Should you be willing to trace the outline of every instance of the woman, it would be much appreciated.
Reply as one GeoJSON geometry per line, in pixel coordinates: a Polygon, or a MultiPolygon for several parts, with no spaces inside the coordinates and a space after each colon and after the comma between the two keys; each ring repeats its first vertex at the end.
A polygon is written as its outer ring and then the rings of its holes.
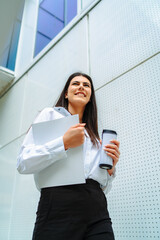
{"type": "Polygon", "coordinates": [[[79,124],[75,125],[68,129],[64,135],[59,138],[44,145],[40,146],[35,145],[34,142],[31,128],[26,136],[22,145],[20,153],[18,157],[18,171],[23,174],[28,173],[36,173],[44,169],[60,159],[67,159],[67,152],[69,148],[73,148],[83,144],[83,154],[86,184],[79,184],[64,186],[44,188],[41,189],[41,195],[37,212],[37,216],[33,236],[33,240],[62,240],[66,239],[75,240],[114,240],[111,220],[107,208],[107,203],[105,195],[111,188],[111,183],[115,175],[115,167],[118,161],[120,153],[119,148],[120,143],[117,140],[113,139],[111,144],[106,145],[104,149],[108,155],[112,157],[113,161],[113,168],[109,170],[99,168],[100,149],[101,143],[98,132],[97,115],[97,111],[94,88],[91,78],[85,74],[77,72],[71,75],[68,79],[57,103],[55,108],[46,108],[40,113],[35,122],[39,122],[51,120],[75,114],[79,114],[79,124]]]}

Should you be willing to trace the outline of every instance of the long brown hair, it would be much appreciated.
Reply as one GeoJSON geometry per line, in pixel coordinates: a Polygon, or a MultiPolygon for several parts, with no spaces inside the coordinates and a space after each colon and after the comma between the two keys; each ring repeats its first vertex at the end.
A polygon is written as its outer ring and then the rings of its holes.
{"type": "Polygon", "coordinates": [[[90,76],[81,72],[76,72],[69,76],[69,77],[64,87],[56,104],[54,105],[57,107],[64,107],[68,112],[68,99],[65,98],[65,94],[67,91],[70,83],[73,78],[77,76],[82,76],[86,78],[90,81],[91,85],[91,95],[90,100],[85,107],[85,109],[83,115],[82,122],[86,123],[85,127],[90,137],[93,144],[98,146],[98,140],[100,140],[99,134],[98,131],[98,125],[97,110],[97,106],[96,101],[94,88],[92,80],[90,76]]]}

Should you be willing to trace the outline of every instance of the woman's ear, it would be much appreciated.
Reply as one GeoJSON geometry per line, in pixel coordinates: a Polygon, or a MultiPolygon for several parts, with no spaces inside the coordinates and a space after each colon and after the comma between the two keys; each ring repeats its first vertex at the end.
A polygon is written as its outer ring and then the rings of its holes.
{"type": "Polygon", "coordinates": [[[65,99],[69,98],[68,97],[68,93],[66,91],[65,95],[65,99]]]}

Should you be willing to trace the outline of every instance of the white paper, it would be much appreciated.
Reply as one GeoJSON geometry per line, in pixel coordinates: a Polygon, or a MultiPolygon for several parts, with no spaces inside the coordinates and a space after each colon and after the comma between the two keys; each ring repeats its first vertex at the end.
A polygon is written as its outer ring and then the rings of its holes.
{"type": "MultiPolygon", "coordinates": [[[[83,156],[83,145],[73,148],[72,148],[67,151],[67,158],[58,160],[54,163],[48,167],[38,173],[34,174],[36,184],[38,189],[46,187],[57,186],[77,184],[85,183],[84,167],[83,156]]],[[[40,145],[55,139],[61,136],[63,136],[66,131],[72,126],[79,123],[79,118],[77,114],[69,116],[54,120],[44,122],[36,123],[32,125],[33,133],[34,140],[36,145],[40,145]]]]}

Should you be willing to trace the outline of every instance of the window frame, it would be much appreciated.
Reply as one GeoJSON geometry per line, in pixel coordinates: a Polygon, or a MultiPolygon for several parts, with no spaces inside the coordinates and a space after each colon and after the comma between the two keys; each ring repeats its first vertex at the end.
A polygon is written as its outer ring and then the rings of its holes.
{"type": "MultiPolygon", "coordinates": [[[[32,65],[37,64],[35,63],[39,60],[53,47],[75,26],[84,16],[88,14],[88,12],[92,10],[101,0],[93,0],[93,2],[87,7],[83,9],[82,8],[82,0],[77,0],[77,15],[56,35],[36,56],[35,57],[33,52],[33,60],[32,65]]],[[[34,48],[34,53],[35,51],[36,41],[36,37],[35,39],[34,48]]],[[[37,32],[37,29],[36,30],[37,32]]]]}

